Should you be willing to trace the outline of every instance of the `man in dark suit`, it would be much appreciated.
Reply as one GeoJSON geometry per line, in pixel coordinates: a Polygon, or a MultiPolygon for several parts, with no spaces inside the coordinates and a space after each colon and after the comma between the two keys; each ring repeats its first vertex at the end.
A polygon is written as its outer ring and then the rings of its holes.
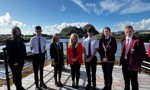
{"type": "Polygon", "coordinates": [[[131,79],[132,90],[137,90],[139,89],[138,80],[138,71],[140,71],[142,61],[145,59],[146,55],[144,44],[141,40],[134,36],[134,32],[133,27],[129,25],[130,26],[126,26],[124,32],[125,32],[126,38],[122,40],[121,45],[122,43],[122,47],[120,61],[120,65],[122,65],[122,70],[125,83],[125,89],[123,90],[130,90],[130,81],[131,79]]]}

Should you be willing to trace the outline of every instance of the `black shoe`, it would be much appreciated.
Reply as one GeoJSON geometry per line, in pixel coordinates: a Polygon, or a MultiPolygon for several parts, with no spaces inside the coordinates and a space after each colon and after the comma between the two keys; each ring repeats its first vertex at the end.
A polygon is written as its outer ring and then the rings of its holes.
{"type": "Polygon", "coordinates": [[[39,85],[41,86],[39,87],[44,87],[42,88],[47,89],[47,86],[43,83],[39,85]]]}
{"type": "Polygon", "coordinates": [[[107,88],[105,87],[103,87],[102,90],[107,90],[107,88]]]}
{"type": "Polygon", "coordinates": [[[72,86],[72,88],[75,88],[75,83],[73,81],[72,86]]]}
{"type": "Polygon", "coordinates": [[[94,86],[93,85],[92,90],[96,90],[96,86],[94,86]]]}
{"type": "Polygon", "coordinates": [[[37,85],[36,84],[35,90],[41,90],[41,88],[37,85]]]}
{"type": "Polygon", "coordinates": [[[25,89],[21,86],[22,87],[17,87],[16,90],[27,90],[25,89]]]}
{"type": "Polygon", "coordinates": [[[77,82],[75,87],[76,89],[80,87],[79,86],[77,82]]]}
{"type": "Polygon", "coordinates": [[[91,87],[90,83],[89,85],[88,83],[86,87],[83,88],[86,89],[90,89],[91,87]]]}
{"type": "Polygon", "coordinates": [[[59,86],[61,87],[63,84],[62,85],[61,81],[59,81],[59,86]]]}
{"type": "Polygon", "coordinates": [[[58,82],[55,82],[55,84],[57,87],[61,87],[60,86],[58,82]]]}

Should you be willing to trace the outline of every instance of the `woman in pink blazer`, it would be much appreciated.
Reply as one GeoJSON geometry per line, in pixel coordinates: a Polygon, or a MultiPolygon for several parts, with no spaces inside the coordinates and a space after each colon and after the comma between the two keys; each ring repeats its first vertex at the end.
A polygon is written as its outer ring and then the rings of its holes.
{"type": "Polygon", "coordinates": [[[68,62],[70,65],[71,69],[72,83],[72,87],[74,88],[78,88],[78,84],[80,75],[80,67],[83,62],[82,59],[82,45],[79,41],[78,43],[78,35],[76,33],[72,33],[74,34],[71,34],[70,39],[68,45],[67,51],[68,57],[68,62]],[[75,77],[76,79],[76,84],[75,81],[75,77]]]}

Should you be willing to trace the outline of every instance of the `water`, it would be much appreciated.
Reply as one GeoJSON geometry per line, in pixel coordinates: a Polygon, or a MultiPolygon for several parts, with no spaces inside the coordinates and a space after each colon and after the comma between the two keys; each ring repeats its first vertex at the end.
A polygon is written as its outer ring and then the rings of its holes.
{"type": "MultiPolygon", "coordinates": [[[[115,55],[116,56],[116,60],[119,60],[120,56],[121,48],[121,44],[119,40],[117,43],[117,51],[115,55]]],[[[50,57],[49,51],[51,40],[50,39],[48,40],[47,41],[46,47],[48,58],[49,60],[50,57]]],[[[66,47],[67,49],[66,45],[67,47],[66,43],[67,41],[68,43],[69,39],[61,39],[59,40],[64,43],[63,44],[65,55],[66,53],[66,47]]],[[[26,48],[27,52],[31,52],[30,47],[30,43],[28,42],[29,43],[24,43],[26,44],[26,48]]],[[[4,64],[2,63],[0,63],[0,71],[4,71],[4,64]]],[[[144,43],[145,45],[146,51],[148,51],[148,43],[144,43]]],[[[0,52],[2,52],[2,48],[6,47],[5,46],[5,45],[1,46],[0,47],[0,52]]],[[[98,53],[96,54],[98,57],[98,61],[100,58],[100,57],[98,53]]],[[[79,39],[80,42],[84,41],[82,40],[84,39],[79,39]]],[[[27,63],[26,64],[32,63],[27,61],[27,63]]],[[[0,77],[3,76],[0,72],[0,77]]]]}

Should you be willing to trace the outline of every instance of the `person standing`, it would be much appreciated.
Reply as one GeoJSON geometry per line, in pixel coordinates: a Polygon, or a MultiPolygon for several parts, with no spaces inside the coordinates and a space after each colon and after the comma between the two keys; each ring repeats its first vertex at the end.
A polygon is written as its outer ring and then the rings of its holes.
{"type": "Polygon", "coordinates": [[[93,38],[93,31],[95,30],[94,26],[90,25],[89,25],[84,29],[86,29],[88,37],[87,38],[83,40],[83,46],[84,56],[86,71],[88,80],[88,84],[83,88],[86,89],[90,89],[91,87],[91,76],[90,72],[92,72],[92,79],[93,89],[95,90],[96,88],[96,71],[97,61],[97,57],[95,55],[98,49],[98,44],[99,46],[98,40],[95,38],[93,38]]]}
{"type": "Polygon", "coordinates": [[[68,58],[68,62],[70,65],[71,69],[72,83],[72,87],[74,88],[78,88],[79,81],[80,75],[80,67],[83,62],[82,59],[82,45],[79,41],[78,43],[78,35],[76,33],[72,33],[74,34],[71,34],[67,50],[68,58]],[[76,79],[76,84],[75,81],[75,77],[76,79]]]}
{"type": "Polygon", "coordinates": [[[12,75],[13,81],[16,87],[16,90],[25,90],[22,85],[22,71],[25,61],[26,57],[27,59],[26,48],[24,43],[24,39],[22,38],[21,37],[21,31],[19,27],[15,26],[12,29],[12,37],[8,38],[6,43],[6,47],[8,58],[8,63],[12,72],[12,75]]]}
{"type": "Polygon", "coordinates": [[[44,82],[43,79],[43,70],[45,59],[45,53],[46,49],[45,51],[46,45],[46,38],[41,35],[42,30],[40,26],[36,26],[35,28],[36,36],[32,37],[30,40],[30,46],[33,56],[33,63],[34,77],[36,88],[37,89],[44,88],[46,89],[47,87],[44,82]],[[39,87],[39,83],[38,70],[40,70],[40,85],[39,87]]]}
{"type": "Polygon", "coordinates": [[[121,53],[120,61],[120,65],[122,65],[122,70],[125,83],[125,89],[123,90],[130,90],[130,82],[131,80],[132,90],[139,90],[138,77],[138,72],[140,72],[142,61],[145,60],[146,56],[146,53],[143,41],[140,39],[134,36],[134,31],[133,27],[129,25],[125,27],[124,32],[126,37],[121,41],[122,46],[121,53]]]}
{"type": "Polygon", "coordinates": [[[102,67],[104,75],[104,85],[105,85],[103,89],[101,90],[111,90],[112,82],[113,82],[112,79],[112,73],[114,65],[115,58],[115,54],[117,49],[117,43],[115,38],[111,36],[111,31],[109,27],[105,27],[103,30],[103,32],[99,42],[99,51],[98,49],[101,59],[102,63],[102,67]]]}
{"type": "Polygon", "coordinates": [[[62,86],[61,80],[62,70],[64,64],[64,60],[62,59],[64,59],[63,44],[64,43],[60,42],[60,39],[59,34],[56,33],[53,37],[52,40],[52,42],[50,46],[50,54],[52,62],[52,66],[54,67],[54,73],[55,85],[58,87],[62,86]],[[57,73],[59,75],[57,78],[57,73]]]}

